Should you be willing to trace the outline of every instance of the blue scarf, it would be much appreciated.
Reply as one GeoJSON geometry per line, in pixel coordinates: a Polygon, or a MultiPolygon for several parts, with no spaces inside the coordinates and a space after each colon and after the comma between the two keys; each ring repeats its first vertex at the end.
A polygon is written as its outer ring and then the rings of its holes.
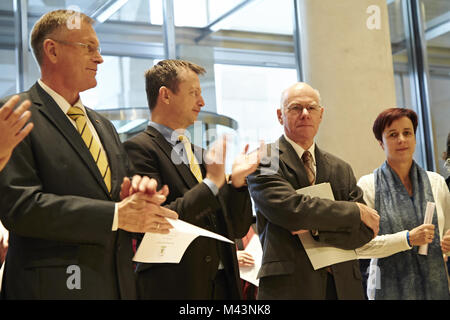
{"type": "MultiPolygon", "coordinates": [[[[432,222],[436,226],[434,240],[428,246],[428,256],[418,255],[418,247],[383,258],[378,259],[378,266],[380,274],[380,285],[375,294],[375,299],[392,299],[411,300],[428,299],[432,300],[441,299],[450,299],[446,271],[440,244],[439,231],[436,212],[434,212],[432,222]]],[[[375,208],[380,216],[380,235],[395,233],[404,230],[410,230],[423,224],[427,202],[434,202],[431,186],[426,171],[421,168],[413,161],[410,171],[410,178],[412,183],[413,193],[411,198],[398,176],[386,162],[379,168],[374,171],[375,181],[375,208]]]]}

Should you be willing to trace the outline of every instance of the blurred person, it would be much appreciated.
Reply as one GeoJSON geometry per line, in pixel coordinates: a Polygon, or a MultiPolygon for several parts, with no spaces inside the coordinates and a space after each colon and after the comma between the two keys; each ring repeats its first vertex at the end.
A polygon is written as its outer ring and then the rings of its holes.
{"type": "Polygon", "coordinates": [[[248,177],[249,189],[255,204],[258,230],[263,248],[262,264],[259,275],[258,299],[364,299],[364,294],[358,260],[351,260],[315,270],[314,269],[297,234],[303,232],[311,232],[317,241],[343,249],[355,249],[370,241],[378,232],[379,217],[376,211],[362,204],[363,195],[362,190],[358,187],[351,167],[343,161],[318,147],[314,140],[323,116],[324,109],[320,104],[319,92],[306,83],[297,82],[282,92],[281,105],[277,112],[278,121],[284,127],[284,134],[274,143],[268,146],[266,154],[257,170],[248,177]],[[309,196],[295,191],[299,189],[329,181],[336,201],[309,196]]]}
{"type": "MultiPolygon", "coordinates": [[[[247,234],[243,238],[239,239],[235,239],[236,246],[237,250],[237,256],[239,268],[247,268],[255,266],[255,262],[254,258],[251,253],[245,251],[247,246],[253,237],[259,237],[256,233],[256,224],[252,224],[247,234]]],[[[250,282],[242,279],[241,280],[243,292],[243,300],[256,300],[258,287],[250,282]]]]}
{"type": "MultiPolygon", "coordinates": [[[[191,144],[186,129],[195,122],[201,109],[205,105],[201,92],[199,76],[205,73],[204,68],[191,62],[183,60],[162,60],[145,73],[147,98],[151,115],[151,120],[146,130],[124,143],[126,151],[136,170],[132,173],[148,176],[155,179],[159,185],[167,185],[170,191],[165,205],[178,213],[182,220],[232,239],[243,237],[247,232],[252,221],[251,203],[246,183],[246,176],[255,170],[259,162],[257,153],[247,154],[248,146],[235,160],[232,167],[231,180],[226,180],[225,170],[226,140],[219,139],[206,151],[199,147],[191,144]]],[[[208,237],[198,237],[189,246],[178,264],[163,263],[159,264],[140,263],[137,267],[137,281],[139,298],[144,299],[242,299],[235,246],[208,237]]]]}
{"type": "Polygon", "coordinates": [[[364,199],[367,205],[377,210],[380,215],[380,235],[363,247],[357,250],[358,256],[375,257],[371,262],[368,283],[368,295],[370,299],[383,300],[391,299],[400,300],[411,299],[415,300],[424,299],[434,300],[449,299],[449,285],[443,253],[450,253],[450,194],[444,178],[437,173],[426,171],[419,166],[413,159],[416,143],[415,135],[418,124],[416,113],[410,109],[400,108],[389,108],[380,113],[374,122],[373,131],[375,136],[386,156],[386,161],[371,174],[361,177],[357,184],[364,190],[364,199]],[[423,224],[427,202],[435,202],[436,208],[431,224],[423,224]],[[419,255],[418,246],[428,244],[428,255],[419,255]]]}
{"type": "MultiPolygon", "coordinates": [[[[82,104],[79,93],[95,86],[97,66],[103,62],[99,47],[99,42],[92,25],[94,21],[82,13],[65,10],[55,10],[44,15],[36,22],[31,35],[31,46],[41,71],[41,78],[27,91],[19,94],[19,101],[29,100],[33,130],[15,149],[8,164],[0,174],[0,220],[9,231],[9,247],[5,262],[2,286],[2,297],[8,299],[136,299],[136,290],[132,259],[131,232],[155,232],[168,233],[171,226],[166,223],[165,216],[176,218],[177,214],[158,205],[167,197],[167,189],[156,190],[156,182],[146,177],[125,178],[129,172],[127,158],[115,129],[107,119],[82,104]]],[[[0,102],[0,106],[5,104],[7,98],[0,102]]]]}

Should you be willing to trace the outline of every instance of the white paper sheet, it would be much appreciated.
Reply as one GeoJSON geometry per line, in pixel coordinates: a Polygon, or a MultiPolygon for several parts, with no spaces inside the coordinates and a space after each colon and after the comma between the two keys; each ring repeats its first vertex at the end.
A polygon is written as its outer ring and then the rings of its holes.
{"type": "Polygon", "coordinates": [[[256,286],[259,286],[259,280],[257,277],[259,270],[261,266],[262,258],[262,247],[258,235],[254,234],[247,245],[244,251],[251,254],[255,262],[254,266],[249,266],[239,267],[240,274],[240,278],[253,284],[256,286]]]}
{"type": "MultiPolygon", "coordinates": [[[[424,218],[424,224],[431,224],[435,208],[435,203],[431,202],[427,202],[426,210],[424,218]]],[[[420,246],[419,245],[418,254],[424,255],[427,255],[428,249],[428,244],[425,244],[420,246]]]]}
{"type": "MultiPolygon", "coordinates": [[[[314,240],[309,231],[298,235],[302,243],[314,269],[315,270],[338,263],[358,259],[355,250],[346,250],[334,247],[314,240]]],[[[304,194],[308,196],[334,200],[334,198],[330,183],[323,183],[315,185],[296,190],[298,194],[304,194]]]]}
{"type": "Polygon", "coordinates": [[[212,238],[233,244],[234,242],[220,235],[198,227],[178,219],[176,219],[165,218],[174,228],[170,230],[169,234],[146,233],[143,238],[141,243],[132,261],[150,263],[179,263],[184,253],[192,241],[199,236],[203,236],[212,238]]]}

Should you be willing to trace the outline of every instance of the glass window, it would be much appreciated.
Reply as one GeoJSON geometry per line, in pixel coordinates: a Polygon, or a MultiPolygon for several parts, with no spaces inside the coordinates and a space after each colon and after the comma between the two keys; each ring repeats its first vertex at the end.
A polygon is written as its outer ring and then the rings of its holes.
{"type": "Polygon", "coordinates": [[[450,1],[442,0],[422,0],[421,2],[425,18],[425,34],[427,41],[427,57],[430,79],[429,84],[430,104],[434,146],[437,172],[447,178],[450,174],[444,167],[445,161],[443,155],[447,150],[447,138],[450,133],[450,91],[448,90],[450,87],[450,1]]]}
{"type": "Polygon", "coordinates": [[[128,0],[120,9],[109,18],[109,20],[127,21],[132,22],[150,23],[151,3],[161,2],[161,0],[128,0]]]}
{"type": "Polygon", "coordinates": [[[281,92],[298,80],[295,69],[243,66],[216,64],[215,67],[216,87],[217,113],[225,115],[234,119],[238,122],[239,126],[237,131],[241,148],[248,142],[251,148],[255,148],[259,146],[259,141],[263,140],[267,143],[272,142],[279,138],[283,131],[277,119],[276,111],[280,105],[281,92]]]}
{"type": "MultiPolygon", "coordinates": [[[[241,150],[246,143],[250,143],[250,148],[257,148],[261,139],[269,143],[277,139],[281,133],[281,128],[276,119],[276,111],[281,91],[297,80],[293,50],[292,1],[263,0],[259,1],[225,1],[211,0],[202,2],[194,1],[190,11],[179,1],[174,1],[175,19],[177,24],[177,13],[182,7],[185,12],[201,11],[204,3],[207,14],[203,27],[221,17],[223,18],[209,30],[196,30],[193,39],[189,33],[177,33],[177,56],[182,59],[190,60],[204,67],[208,73],[200,77],[205,105],[203,110],[226,116],[237,121],[239,127],[237,131],[221,126],[214,127],[218,133],[229,133],[235,136],[235,143],[228,153],[231,157],[241,150]],[[233,13],[225,17],[222,17],[232,9],[233,13]]],[[[210,143],[218,135],[207,135],[210,143]]]]}
{"type": "MultiPolygon", "coordinates": [[[[411,82],[409,71],[409,60],[408,56],[404,20],[403,16],[404,2],[400,0],[396,0],[392,1],[388,1],[388,6],[389,22],[391,43],[394,67],[394,75],[397,107],[409,108],[417,111],[415,103],[412,99],[411,82]]],[[[425,160],[421,151],[421,147],[423,143],[418,129],[417,134],[417,139],[416,150],[414,156],[415,161],[421,166],[425,168],[425,160]]],[[[419,124],[421,121],[419,118],[419,124]]]]}
{"type": "Polygon", "coordinates": [[[4,97],[13,94],[17,92],[16,87],[16,67],[15,62],[16,64],[15,54],[14,50],[6,50],[0,49],[0,97],[4,97]]]}
{"type": "Polygon", "coordinates": [[[143,59],[127,57],[107,56],[103,56],[104,61],[103,64],[99,65],[96,79],[98,83],[96,87],[81,93],[82,100],[87,106],[97,109],[111,109],[137,107],[147,107],[147,103],[145,89],[145,81],[144,74],[146,70],[153,66],[153,60],[149,59],[143,59]]]}
{"type": "MultiPolygon", "coordinates": [[[[285,34],[292,35],[293,31],[293,1],[285,0],[265,0],[263,1],[253,1],[219,23],[214,29],[231,30],[277,34],[285,34]]],[[[210,2],[210,13],[212,17],[220,16],[242,1],[224,1],[216,0],[210,2]]],[[[217,18],[213,18],[212,21],[217,18]]]]}

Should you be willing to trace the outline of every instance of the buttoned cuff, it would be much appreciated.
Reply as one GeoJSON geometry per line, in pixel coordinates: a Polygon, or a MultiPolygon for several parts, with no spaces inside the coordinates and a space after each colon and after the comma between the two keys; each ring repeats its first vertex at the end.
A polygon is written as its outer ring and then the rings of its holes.
{"type": "Polygon", "coordinates": [[[115,203],[115,208],[113,222],[112,227],[112,231],[117,231],[118,229],[118,203],[115,203]]]}

